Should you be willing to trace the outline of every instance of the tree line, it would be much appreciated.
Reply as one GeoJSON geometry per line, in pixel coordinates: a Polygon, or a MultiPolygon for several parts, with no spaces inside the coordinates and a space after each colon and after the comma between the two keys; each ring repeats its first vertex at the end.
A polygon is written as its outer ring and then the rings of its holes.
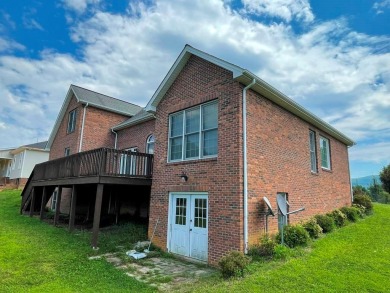
{"type": "Polygon", "coordinates": [[[353,186],[353,196],[360,194],[361,195],[368,195],[374,202],[378,202],[388,204],[390,204],[390,163],[387,167],[386,165],[379,174],[380,182],[374,178],[370,186],[366,188],[360,185],[353,186]]]}

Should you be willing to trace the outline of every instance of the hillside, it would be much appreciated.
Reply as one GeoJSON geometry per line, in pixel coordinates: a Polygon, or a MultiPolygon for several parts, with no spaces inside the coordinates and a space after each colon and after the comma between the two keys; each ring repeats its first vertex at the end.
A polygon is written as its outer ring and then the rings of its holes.
{"type": "Polygon", "coordinates": [[[374,179],[378,182],[376,183],[380,183],[379,175],[371,175],[369,176],[362,177],[356,178],[352,178],[352,186],[360,185],[367,188],[368,187],[373,183],[373,179],[374,179]]]}

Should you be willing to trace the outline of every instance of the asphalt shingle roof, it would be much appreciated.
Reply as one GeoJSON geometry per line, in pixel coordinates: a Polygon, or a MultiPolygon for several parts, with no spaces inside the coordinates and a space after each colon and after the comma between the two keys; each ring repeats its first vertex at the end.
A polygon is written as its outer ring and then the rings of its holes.
{"type": "Polygon", "coordinates": [[[133,116],[143,108],[139,106],[125,101],[124,101],[102,94],[74,85],[71,85],[71,87],[78,100],[84,103],[88,103],[95,106],[115,112],[125,113],[129,116],[133,116]]]}
{"type": "Polygon", "coordinates": [[[26,145],[22,146],[24,147],[30,148],[41,149],[45,149],[47,142],[48,141],[44,141],[40,142],[26,145]]]}

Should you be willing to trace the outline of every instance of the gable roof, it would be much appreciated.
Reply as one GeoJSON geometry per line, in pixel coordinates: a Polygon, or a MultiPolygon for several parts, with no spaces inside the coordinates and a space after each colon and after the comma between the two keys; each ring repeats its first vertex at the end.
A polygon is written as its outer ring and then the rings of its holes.
{"type": "Polygon", "coordinates": [[[39,142],[35,143],[22,146],[23,147],[28,148],[41,149],[45,149],[46,145],[48,141],[41,141],[43,142],[39,142]]]}
{"type": "Polygon", "coordinates": [[[155,118],[154,114],[148,112],[144,109],[143,109],[137,113],[137,114],[125,121],[113,127],[112,130],[116,131],[121,130],[130,126],[144,122],[155,119],[155,118]]]}
{"type": "Polygon", "coordinates": [[[356,145],[354,141],[309,111],[304,108],[281,92],[248,70],[223,60],[194,48],[187,44],[182,51],[170,69],[165,77],[148,103],[145,108],[145,110],[151,113],[155,113],[157,106],[182,70],[189,59],[193,55],[197,56],[205,60],[232,72],[234,79],[246,86],[254,81],[256,83],[250,88],[278,105],[325,132],[342,142],[348,146],[356,145]]]}
{"type": "Polygon", "coordinates": [[[49,141],[44,141],[36,143],[21,146],[9,152],[14,155],[19,153],[25,150],[31,150],[44,152],[48,152],[48,150],[46,148],[47,142],[49,141]]]}
{"type": "Polygon", "coordinates": [[[52,131],[49,138],[46,148],[50,149],[61,122],[66,114],[66,110],[73,96],[76,98],[77,102],[90,106],[101,109],[111,112],[121,114],[130,117],[134,115],[142,109],[140,106],[130,103],[93,91],[71,84],[68,91],[60,111],[58,115],[52,131]]]}

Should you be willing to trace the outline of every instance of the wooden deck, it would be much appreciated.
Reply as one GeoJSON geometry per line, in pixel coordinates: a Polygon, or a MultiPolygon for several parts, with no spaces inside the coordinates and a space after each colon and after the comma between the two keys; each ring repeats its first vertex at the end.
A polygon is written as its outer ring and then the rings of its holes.
{"type": "Polygon", "coordinates": [[[67,187],[72,187],[71,205],[69,229],[73,230],[74,226],[77,192],[77,185],[92,184],[96,186],[96,191],[92,239],[91,243],[93,247],[97,246],[98,235],[103,194],[104,185],[136,185],[151,186],[152,182],[153,162],[153,155],[149,154],[104,148],[100,148],[41,163],[36,165],[27,182],[22,193],[21,213],[28,211],[30,216],[33,216],[35,212],[39,212],[41,220],[45,213],[45,207],[54,189],[58,188],[58,197],[56,205],[54,220],[54,225],[58,224],[62,188],[67,187]]]}

